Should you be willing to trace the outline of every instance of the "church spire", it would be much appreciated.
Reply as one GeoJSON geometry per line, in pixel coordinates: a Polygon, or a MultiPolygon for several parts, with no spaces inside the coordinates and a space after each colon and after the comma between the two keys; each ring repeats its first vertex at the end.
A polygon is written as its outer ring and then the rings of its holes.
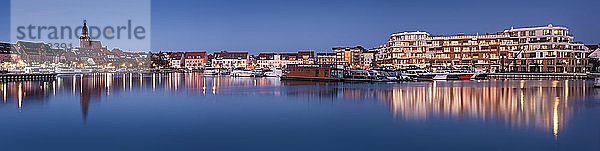
{"type": "Polygon", "coordinates": [[[89,32],[87,24],[87,22],[85,19],[84,22],[82,29],[81,36],[80,38],[82,39],[83,38],[87,38],[89,37],[89,33],[87,32],[89,32]]]}
{"type": "Polygon", "coordinates": [[[82,35],[85,35],[83,34],[87,35],[88,33],[88,29],[86,20],[84,20],[84,23],[82,29],[82,35]]]}
{"type": "Polygon", "coordinates": [[[86,48],[90,46],[91,46],[91,41],[89,35],[89,30],[87,25],[87,21],[85,20],[84,19],[84,23],[83,25],[81,34],[79,38],[80,40],[80,48],[86,48]]]}

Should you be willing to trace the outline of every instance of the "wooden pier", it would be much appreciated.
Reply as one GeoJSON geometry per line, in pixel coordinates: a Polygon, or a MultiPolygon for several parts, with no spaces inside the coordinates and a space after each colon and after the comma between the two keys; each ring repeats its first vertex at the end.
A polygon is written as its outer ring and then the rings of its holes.
{"type": "Polygon", "coordinates": [[[52,81],[56,79],[56,74],[0,74],[0,81],[4,82],[19,81],[52,81]]]}
{"type": "Polygon", "coordinates": [[[564,80],[583,79],[587,79],[591,78],[589,74],[585,73],[488,73],[487,76],[488,79],[505,80],[542,80],[546,79],[551,80],[564,80]]]}

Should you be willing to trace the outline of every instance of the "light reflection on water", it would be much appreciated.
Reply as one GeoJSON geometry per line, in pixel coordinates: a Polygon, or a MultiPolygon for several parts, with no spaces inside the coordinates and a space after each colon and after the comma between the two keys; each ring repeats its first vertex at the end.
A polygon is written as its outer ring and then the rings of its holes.
{"type": "MultiPolygon", "coordinates": [[[[21,112],[27,112],[30,104],[43,104],[51,100],[51,96],[62,95],[78,96],[83,122],[87,121],[90,110],[103,97],[128,93],[134,94],[151,93],[161,93],[187,97],[228,96],[272,96],[284,98],[302,98],[310,102],[333,104],[337,101],[346,101],[357,102],[366,101],[384,104],[396,120],[417,122],[435,119],[467,119],[479,121],[490,121],[499,122],[513,128],[529,128],[544,132],[558,137],[563,129],[568,126],[569,119],[585,108],[585,100],[595,99],[599,91],[592,88],[588,81],[579,80],[551,81],[444,81],[400,83],[396,84],[388,83],[371,84],[367,83],[329,83],[294,81],[286,81],[282,82],[277,78],[239,78],[212,76],[205,76],[195,73],[149,74],[129,74],[104,74],[60,76],[56,81],[46,82],[17,82],[1,83],[2,99],[2,106],[16,104],[16,109],[21,112]]],[[[40,106],[30,106],[34,108],[40,106]]]]}
{"type": "Polygon", "coordinates": [[[391,96],[386,96],[382,99],[389,99],[390,109],[396,117],[405,119],[416,120],[426,120],[433,117],[452,118],[467,118],[481,120],[485,121],[489,120],[502,121],[509,125],[516,127],[530,126],[545,130],[550,130],[554,135],[558,135],[560,129],[578,107],[569,107],[569,100],[583,101],[586,91],[586,82],[576,81],[580,87],[567,87],[571,81],[554,81],[550,85],[537,81],[520,81],[518,87],[509,82],[494,85],[493,83],[481,84],[471,84],[471,82],[454,82],[450,83],[442,82],[433,82],[429,86],[419,87],[401,86],[391,90],[391,96]]]}

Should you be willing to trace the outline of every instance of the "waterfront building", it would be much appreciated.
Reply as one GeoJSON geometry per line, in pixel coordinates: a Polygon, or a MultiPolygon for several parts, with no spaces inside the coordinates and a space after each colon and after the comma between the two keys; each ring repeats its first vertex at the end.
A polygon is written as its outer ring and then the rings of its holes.
{"type": "Polygon", "coordinates": [[[336,47],[332,48],[332,52],[336,53],[336,64],[340,65],[344,65],[346,68],[353,69],[360,69],[361,67],[361,53],[366,50],[361,46],[356,46],[354,47],[336,47]]]}
{"type": "Polygon", "coordinates": [[[427,38],[429,38],[429,33],[417,31],[415,32],[407,32],[395,33],[391,35],[388,41],[388,46],[386,51],[390,54],[390,58],[383,61],[392,65],[396,68],[400,68],[412,66],[422,67],[423,68],[427,66],[428,60],[432,54],[427,52],[427,38]]]}
{"type": "Polygon", "coordinates": [[[314,51],[310,50],[308,51],[298,51],[298,54],[297,59],[299,64],[314,64],[315,62],[315,55],[314,51]]]}
{"type": "Polygon", "coordinates": [[[237,52],[219,51],[221,52],[217,52],[213,53],[214,57],[211,61],[213,67],[218,68],[232,69],[235,68],[246,68],[248,67],[249,59],[249,53],[247,52],[237,52]]]}
{"type": "Polygon", "coordinates": [[[380,66],[390,66],[396,68],[406,68],[417,67],[424,68],[428,67],[435,68],[459,68],[490,72],[585,72],[588,65],[586,57],[587,48],[582,44],[574,42],[573,36],[568,34],[568,28],[549,25],[541,27],[514,28],[493,34],[480,34],[470,35],[460,34],[449,36],[432,36],[428,33],[419,31],[413,32],[404,32],[392,34],[385,49],[380,49],[376,58],[376,63],[380,66]]]}
{"type": "Polygon", "coordinates": [[[284,68],[289,64],[298,64],[297,57],[298,53],[259,53],[256,59],[258,67],[263,68],[284,68]]]}
{"type": "Polygon", "coordinates": [[[391,53],[391,59],[383,59],[384,64],[389,64],[396,68],[411,68],[418,67],[423,68],[427,67],[438,68],[458,68],[475,70],[480,71],[495,72],[504,71],[508,66],[508,56],[511,50],[515,49],[518,43],[509,36],[501,34],[469,35],[461,34],[450,36],[432,36],[428,33],[419,31],[417,32],[405,32],[392,34],[389,40],[387,51],[391,53]]]}
{"type": "Polygon", "coordinates": [[[337,58],[336,53],[317,53],[317,64],[328,64],[333,65],[337,64],[337,58]]]}
{"type": "Polygon", "coordinates": [[[588,60],[586,55],[588,51],[584,44],[580,43],[574,41],[574,37],[570,34],[568,28],[560,26],[554,26],[551,24],[547,26],[519,28],[512,28],[504,31],[503,33],[518,41],[519,44],[517,48],[512,50],[512,55],[510,67],[511,71],[518,72],[586,72],[588,67],[588,60]]]}
{"type": "Polygon", "coordinates": [[[10,43],[5,43],[1,42],[0,45],[0,63],[6,63],[15,62],[17,58],[18,60],[18,56],[13,50],[13,45],[10,43]]]}
{"type": "Polygon", "coordinates": [[[154,53],[150,52],[150,56],[151,66],[149,67],[155,68],[159,68],[157,69],[164,68],[169,68],[170,60],[169,62],[168,55],[169,53],[160,51],[162,52],[154,53]]]}
{"type": "Polygon", "coordinates": [[[168,53],[167,58],[169,62],[169,67],[171,68],[178,69],[183,68],[184,56],[185,55],[181,52],[170,52],[172,53],[168,53]]]}
{"type": "Polygon", "coordinates": [[[257,63],[258,67],[265,68],[284,68],[289,64],[314,64],[314,51],[298,51],[300,52],[284,53],[259,53],[259,54],[256,58],[257,63]]]}
{"type": "Polygon", "coordinates": [[[596,72],[600,71],[600,44],[596,44],[598,45],[588,45],[584,46],[587,47],[589,51],[589,53],[587,56],[589,60],[588,61],[590,65],[590,71],[592,72],[596,72]]]}
{"type": "Polygon", "coordinates": [[[432,58],[427,61],[431,67],[438,68],[452,67],[454,68],[469,69],[478,71],[495,72],[505,72],[507,69],[509,64],[508,59],[511,51],[515,49],[518,43],[507,35],[499,34],[471,35],[460,34],[453,36],[436,36],[427,38],[427,54],[432,58]]]}
{"type": "Polygon", "coordinates": [[[257,60],[258,60],[258,56],[256,55],[249,55],[249,57],[247,65],[247,67],[245,68],[250,69],[254,69],[258,67],[257,60]]]}
{"type": "Polygon", "coordinates": [[[27,64],[31,65],[46,64],[57,62],[59,58],[58,56],[62,51],[55,49],[51,49],[50,45],[40,42],[31,42],[19,41],[14,45],[14,49],[16,52],[16,54],[19,54],[21,59],[27,64]]]}
{"type": "Polygon", "coordinates": [[[379,46],[368,50],[366,51],[373,52],[374,52],[374,54],[372,62],[373,65],[379,67],[393,67],[393,65],[391,62],[391,54],[388,50],[390,49],[387,49],[387,45],[381,45],[379,46]]]}
{"type": "Polygon", "coordinates": [[[369,69],[373,67],[374,67],[375,55],[377,53],[376,50],[375,50],[369,49],[371,50],[366,50],[366,51],[361,53],[360,59],[360,63],[361,69],[369,69]]]}
{"type": "Polygon", "coordinates": [[[204,69],[204,68],[206,65],[207,61],[207,57],[206,52],[185,52],[184,57],[184,62],[185,68],[190,69],[188,70],[204,69]]]}

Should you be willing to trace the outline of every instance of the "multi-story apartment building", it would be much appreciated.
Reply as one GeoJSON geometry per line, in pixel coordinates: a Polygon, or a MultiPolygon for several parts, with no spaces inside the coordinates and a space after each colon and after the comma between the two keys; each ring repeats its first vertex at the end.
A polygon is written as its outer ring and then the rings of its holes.
{"type": "Polygon", "coordinates": [[[185,68],[190,69],[188,70],[204,69],[207,63],[207,57],[206,52],[185,52],[184,55],[184,64],[185,68]]]}
{"type": "Polygon", "coordinates": [[[332,48],[333,52],[336,53],[336,57],[337,63],[335,63],[339,65],[343,65],[347,68],[354,69],[358,69],[362,67],[361,60],[361,53],[365,51],[365,49],[361,46],[356,46],[354,47],[336,47],[332,48]]]}
{"type": "Polygon", "coordinates": [[[377,51],[375,50],[370,49],[361,53],[360,61],[361,69],[369,69],[373,67],[374,67],[375,63],[375,56],[377,53],[377,51]]]}
{"type": "Polygon", "coordinates": [[[315,55],[314,51],[310,50],[311,51],[298,51],[298,55],[297,59],[299,62],[299,64],[314,64],[315,62],[315,55]]]}
{"type": "Polygon", "coordinates": [[[393,65],[391,62],[391,54],[392,53],[388,52],[387,45],[383,45],[367,50],[369,52],[374,52],[372,63],[374,66],[383,67],[393,67],[393,65]]]}
{"type": "Polygon", "coordinates": [[[334,65],[338,63],[338,61],[336,53],[317,53],[317,64],[321,64],[334,65]]]}
{"type": "Polygon", "coordinates": [[[559,26],[554,26],[550,24],[549,26],[521,28],[512,28],[504,31],[503,33],[518,41],[518,45],[517,49],[512,50],[512,55],[510,67],[511,71],[520,72],[586,72],[588,67],[588,60],[586,54],[588,51],[584,44],[574,42],[574,37],[569,34],[568,28],[559,26]]]}
{"type": "Polygon", "coordinates": [[[468,35],[461,34],[454,36],[440,36],[427,38],[428,49],[427,51],[431,58],[428,62],[431,67],[449,67],[469,69],[491,72],[497,72],[506,71],[509,63],[508,60],[510,52],[516,48],[517,42],[513,40],[508,36],[500,34],[484,35],[468,35]]]}
{"type": "Polygon", "coordinates": [[[222,51],[220,52],[215,52],[213,58],[211,62],[213,67],[218,68],[224,68],[228,69],[237,68],[246,68],[248,67],[249,59],[249,53],[247,52],[234,52],[222,51]]]}
{"type": "Polygon", "coordinates": [[[468,35],[460,34],[453,36],[432,36],[426,32],[405,32],[392,34],[385,49],[380,50],[376,58],[377,64],[381,66],[391,66],[396,68],[411,67],[428,67],[441,68],[445,67],[466,68],[483,71],[496,72],[585,72],[588,64],[585,55],[587,51],[583,44],[573,42],[573,36],[569,35],[566,27],[549,26],[525,28],[513,28],[495,34],[475,35],[468,35]]]}
{"type": "Polygon", "coordinates": [[[386,51],[389,53],[390,57],[382,61],[386,64],[390,64],[397,68],[402,67],[412,66],[425,67],[427,66],[428,58],[430,58],[432,54],[428,50],[428,43],[429,33],[417,31],[418,32],[408,32],[396,33],[392,34],[388,42],[388,46],[386,51]]]}

